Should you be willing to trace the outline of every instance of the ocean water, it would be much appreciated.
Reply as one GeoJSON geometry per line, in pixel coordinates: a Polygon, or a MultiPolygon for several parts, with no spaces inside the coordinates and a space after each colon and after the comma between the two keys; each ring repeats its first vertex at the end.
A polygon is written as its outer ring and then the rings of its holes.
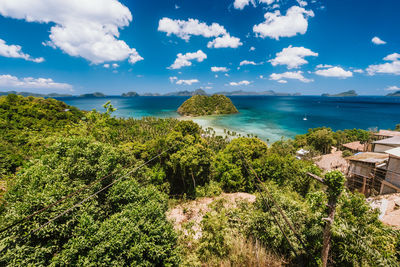
{"type": "MultiPolygon", "coordinates": [[[[252,133],[264,140],[271,142],[278,140],[282,137],[291,138],[298,134],[306,133],[308,129],[323,126],[330,127],[335,130],[356,128],[365,129],[389,129],[400,123],[400,98],[394,98],[374,96],[344,97],[299,96],[293,97],[263,96],[232,96],[231,99],[240,112],[238,114],[217,116],[197,117],[192,119],[204,127],[212,127],[221,135],[225,129],[244,134],[252,133]]],[[[66,98],[60,98],[60,100],[84,110],[96,109],[100,112],[104,110],[102,105],[109,100],[117,110],[114,115],[122,117],[131,117],[140,118],[146,116],[169,117],[180,118],[176,111],[178,107],[189,97],[179,97],[175,96],[165,97],[142,97],[127,98],[113,96],[102,98],[80,98],[76,97],[66,98]]]]}

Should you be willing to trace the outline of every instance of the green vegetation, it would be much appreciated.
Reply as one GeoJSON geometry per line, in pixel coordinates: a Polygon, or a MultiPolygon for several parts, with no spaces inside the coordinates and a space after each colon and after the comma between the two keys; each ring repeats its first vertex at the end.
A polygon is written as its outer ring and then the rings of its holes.
{"type": "Polygon", "coordinates": [[[225,96],[221,95],[214,95],[210,96],[200,95],[194,95],[189,99],[184,102],[178,109],[178,113],[182,115],[191,116],[217,115],[224,114],[230,114],[237,113],[238,111],[230,99],[225,96]]]}
{"type": "Polygon", "coordinates": [[[348,91],[336,94],[330,95],[332,94],[322,94],[322,96],[331,97],[351,97],[358,96],[358,95],[355,90],[350,90],[348,91]]]}
{"type": "Polygon", "coordinates": [[[396,97],[400,97],[400,91],[396,91],[391,93],[390,93],[385,96],[396,97]]]}
{"type": "Polygon", "coordinates": [[[130,92],[124,93],[120,96],[124,97],[136,97],[140,95],[136,92],[130,91],[130,92]]]}
{"type": "MultiPolygon", "coordinates": [[[[298,147],[309,147],[320,153],[326,152],[331,144],[338,145],[359,137],[369,139],[369,133],[357,130],[334,132],[328,128],[315,129],[293,140],[282,140],[269,147],[257,138],[243,137],[232,139],[216,136],[210,129],[204,130],[191,121],[180,121],[173,119],[144,118],[139,120],[112,117],[114,109],[111,103],[106,103],[104,114],[97,111],[84,112],[57,100],[9,95],[0,98],[0,174],[7,187],[0,200],[0,223],[2,229],[80,189],[80,193],[17,225],[0,234],[0,265],[17,266],[57,266],[62,265],[95,266],[179,266],[218,266],[222,264],[242,266],[273,266],[282,263],[297,264],[297,259],[276,223],[277,207],[266,194],[258,192],[259,185],[249,166],[256,171],[260,179],[295,227],[307,247],[302,246],[279,215],[277,219],[297,252],[311,266],[320,261],[324,220],[327,215],[328,198],[337,191],[327,190],[307,175],[307,171],[321,176],[321,172],[311,161],[295,159],[294,153],[298,147]],[[240,192],[256,193],[256,203],[239,202],[232,206],[216,203],[200,222],[201,237],[194,238],[192,225],[185,225],[182,231],[174,230],[172,223],[166,219],[166,211],[176,203],[227,192],[240,192]],[[37,229],[71,207],[72,209],[42,228],[37,229]],[[116,182],[93,197],[88,197],[113,182],[116,182]],[[86,186],[109,174],[106,178],[86,188],[86,186]]],[[[378,212],[371,209],[363,196],[346,191],[340,195],[333,230],[330,263],[339,266],[399,266],[400,233],[385,226],[378,219],[378,212]]],[[[343,185],[337,175],[325,176],[331,183],[330,189],[342,190],[343,185]]]]}
{"type": "Polygon", "coordinates": [[[82,97],[88,97],[86,98],[93,97],[105,97],[105,95],[103,93],[99,92],[95,92],[93,93],[83,94],[79,96],[82,97]]]}

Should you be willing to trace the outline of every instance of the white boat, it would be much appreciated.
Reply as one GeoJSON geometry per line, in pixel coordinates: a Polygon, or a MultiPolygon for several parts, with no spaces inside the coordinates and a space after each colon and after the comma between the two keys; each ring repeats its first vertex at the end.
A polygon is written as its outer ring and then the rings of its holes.
{"type": "Polygon", "coordinates": [[[303,119],[305,121],[307,121],[307,117],[305,115],[303,119]]]}

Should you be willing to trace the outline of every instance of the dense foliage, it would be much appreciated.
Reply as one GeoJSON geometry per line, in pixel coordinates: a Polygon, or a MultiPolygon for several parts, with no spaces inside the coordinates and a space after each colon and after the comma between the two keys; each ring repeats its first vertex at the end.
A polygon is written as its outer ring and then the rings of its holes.
{"type": "MultiPolygon", "coordinates": [[[[218,266],[222,262],[244,266],[260,264],[251,255],[256,250],[273,259],[285,258],[292,263],[297,263],[293,251],[276,224],[277,207],[273,205],[270,199],[258,193],[260,179],[296,228],[307,247],[303,248],[286,225],[285,230],[296,251],[311,263],[319,261],[328,192],[307,175],[307,171],[321,176],[321,171],[309,160],[295,160],[294,153],[299,147],[309,147],[324,154],[330,146],[353,140],[369,139],[369,133],[361,130],[334,132],[328,128],[315,129],[293,140],[281,140],[270,147],[258,138],[240,137],[232,139],[215,136],[211,129],[203,130],[191,121],[180,121],[173,119],[144,118],[139,120],[112,117],[114,109],[111,103],[105,103],[105,113],[94,111],[84,112],[55,100],[11,95],[0,98],[0,168],[3,181],[7,180],[7,189],[0,201],[0,225],[7,226],[110,173],[108,177],[84,190],[75,196],[0,234],[0,265],[18,266],[23,265],[53,266],[66,265],[92,266],[96,265],[173,266],[184,264],[190,266],[208,264],[218,266]],[[242,203],[231,209],[216,205],[203,219],[200,226],[204,234],[198,240],[188,239],[177,233],[165,216],[169,203],[176,199],[189,199],[217,194],[223,192],[241,191],[258,194],[256,204],[242,203]],[[40,229],[48,221],[82,201],[84,202],[40,229]],[[117,179],[121,179],[92,197],[87,198],[117,179]]],[[[331,262],[340,266],[367,266],[378,262],[384,265],[396,265],[398,259],[399,233],[380,224],[377,213],[370,208],[362,195],[346,192],[340,196],[335,223],[333,228],[331,262]]],[[[343,184],[333,176],[328,177],[333,185],[342,190],[343,184]]],[[[285,223],[281,217],[278,222],[285,223]]]]}
{"type": "Polygon", "coordinates": [[[214,95],[210,96],[202,95],[194,95],[183,103],[178,109],[178,113],[182,115],[193,116],[215,115],[224,114],[230,114],[237,113],[238,111],[229,98],[223,95],[214,95]]]}

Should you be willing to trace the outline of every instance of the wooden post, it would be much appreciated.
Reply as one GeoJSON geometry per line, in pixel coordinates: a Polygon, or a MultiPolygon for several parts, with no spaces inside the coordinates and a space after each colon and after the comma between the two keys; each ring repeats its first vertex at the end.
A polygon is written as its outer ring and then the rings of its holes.
{"type": "MultiPolygon", "coordinates": [[[[335,212],[336,210],[337,201],[339,196],[338,196],[334,198],[328,198],[328,217],[323,219],[326,221],[325,227],[323,233],[323,246],[321,254],[322,262],[322,266],[325,267],[327,266],[329,254],[331,237],[332,235],[332,225],[334,221],[335,212]]],[[[318,176],[311,173],[307,173],[309,176],[315,179],[319,182],[325,185],[326,185],[324,179],[318,176]]]]}

